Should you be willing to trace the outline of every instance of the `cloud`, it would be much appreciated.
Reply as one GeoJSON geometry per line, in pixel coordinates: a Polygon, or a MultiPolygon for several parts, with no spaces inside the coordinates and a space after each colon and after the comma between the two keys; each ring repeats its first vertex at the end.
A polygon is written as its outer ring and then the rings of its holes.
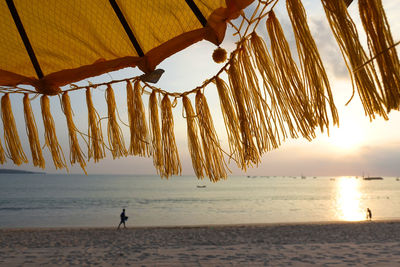
{"type": "Polygon", "coordinates": [[[322,59],[327,71],[333,74],[334,78],[341,79],[349,79],[349,74],[342,56],[338,45],[333,35],[330,27],[327,22],[325,18],[314,18],[309,21],[311,31],[314,39],[316,43],[322,59]]]}
{"type": "Polygon", "coordinates": [[[264,156],[259,168],[252,169],[248,171],[249,175],[292,175],[297,176],[301,174],[309,176],[324,176],[328,175],[337,176],[348,175],[361,176],[362,174],[374,176],[398,176],[400,172],[400,166],[397,161],[400,157],[400,143],[393,143],[382,145],[370,145],[362,147],[359,151],[352,152],[332,153],[326,146],[323,150],[321,145],[316,145],[308,143],[308,144],[283,147],[277,150],[268,153],[264,156]]]}
{"type": "Polygon", "coordinates": [[[362,150],[361,155],[364,160],[364,165],[366,170],[372,175],[383,175],[398,176],[400,172],[400,165],[398,164],[398,160],[400,157],[400,143],[393,143],[389,146],[375,145],[364,146],[362,150]]]}

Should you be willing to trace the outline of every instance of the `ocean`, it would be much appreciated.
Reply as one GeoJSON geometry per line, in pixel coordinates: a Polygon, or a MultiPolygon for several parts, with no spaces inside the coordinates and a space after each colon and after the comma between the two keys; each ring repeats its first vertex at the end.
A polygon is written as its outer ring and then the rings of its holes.
{"type": "Polygon", "coordinates": [[[0,228],[38,227],[116,227],[119,222],[119,215],[124,207],[128,217],[127,226],[173,226],[225,224],[315,222],[332,221],[354,221],[365,220],[367,208],[371,208],[373,219],[400,219],[400,180],[394,177],[386,177],[382,180],[367,181],[356,177],[287,177],[233,176],[224,181],[213,183],[206,180],[198,180],[192,176],[173,177],[168,180],[155,176],[99,175],[10,174],[0,174],[0,228]]]}

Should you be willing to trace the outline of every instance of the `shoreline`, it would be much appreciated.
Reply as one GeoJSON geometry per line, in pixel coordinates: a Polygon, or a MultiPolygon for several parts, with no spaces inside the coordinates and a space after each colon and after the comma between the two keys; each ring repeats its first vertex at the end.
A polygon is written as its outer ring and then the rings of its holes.
{"type": "MultiPolygon", "coordinates": [[[[272,227],[277,226],[318,225],[346,224],[379,223],[400,223],[400,219],[374,219],[370,221],[369,220],[353,221],[319,221],[297,222],[292,222],[250,223],[243,223],[221,224],[211,224],[177,225],[155,225],[157,226],[130,225],[128,221],[127,228],[132,229],[164,229],[162,228],[171,229],[194,228],[208,228],[212,227],[216,228],[233,227],[245,227],[249,226],[254,227],[272,227]]],[[[8,231],[27,230],[31,231],[50,230],[92,230],[96,229],[101,230],[115,229],[117,227],[117,223],[115,226],[74,226],[38,227],[0,227],[0,231],[8,231]]]]}
{"type": "Polygon", "coordinates": [[[302,223],[244,224],[192,226],[150,227],[130,227],[117,231],[115,227],[97,228],[24,228],[0,229],[0,266],[76,265],[83,266],[120,266],[124,265],[163,266],[177,265],[192,266],[238,266],[243,265],[260,266],[264,265],[279,266],[310,266],[314,265],[325,266],[400,266],[400,220],[387,220],[382,221],[302,223]]]}

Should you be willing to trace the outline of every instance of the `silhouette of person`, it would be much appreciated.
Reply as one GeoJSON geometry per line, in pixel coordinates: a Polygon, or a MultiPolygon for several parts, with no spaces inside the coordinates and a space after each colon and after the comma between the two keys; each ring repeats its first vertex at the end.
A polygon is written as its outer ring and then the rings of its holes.
{"type": "Polygon", "coordinates": [[[370,209],[368,207],[367,210],[367,216],[366,216],[368,221],[368,219],[371,220],[372,220],[372,213],[370,209]]]}
{"type": "Polygon", "coordinates": [[[128,218],[125,214],[125,209],[123,209],[122,213],[120,215],[120,222],[117,229],[120,229],[121,224],[125,225],[124,226],[125,229],[126,227],[125,222],[126,222],[128,218]]]}

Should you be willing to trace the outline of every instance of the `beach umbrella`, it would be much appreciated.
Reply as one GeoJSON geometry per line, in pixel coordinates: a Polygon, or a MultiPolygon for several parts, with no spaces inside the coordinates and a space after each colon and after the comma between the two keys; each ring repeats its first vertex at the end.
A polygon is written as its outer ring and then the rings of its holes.
{"type": "MultiPolygon", "coordinates": [[[[0,164],[9,158],[16,166],[29,161],[22,148],[10,101],[10,94],[21,94],[26,126],[33,165],[45,168],[42,149],[50,150],[55,168],[66,168],[67,164],[57,136],[49,97],[59,97],[68,128],[70,163],[79,163],[84,171],[87,160],[92,159],[96,162],[105,157],[105,150],[110,150],[113,159],[130,155],[153,157],[154,166],[162,177],[180,174],[182,169],[175,140],[173,110],[177,101],[181,101],[187,125],[188,147],[196,175],[200,178],[207,176],[213,181],[226,178],[228,170],[227,161],[233,161],[244,170],[259,163],[262,154],[278,147],[285,139],[301,137],[311,140],[319,128],[323,132],[331,122],[338,125],[338,117],[328,79],[307,22],[306,12],[300,0],[285,0],[295,39],[299,60],[294,60],[289,45],[274,9],[279,0],[147,0],[139,1],[117,0],[69,0],[65,1],[45,0],[6,0],[0,2],[0,54],[0,84],[2,125],[4,134],[0,144],[0,164]],[[156,68],[163,60],[201,40],[207,40],[217,46],[212,56],[216,63],[222,63],[220,70],[197,87],[181,93],[165,91],[155,85],[165,70],[156,68]],[[229,144],[229,152],[222,149],[213,122],[212,111],[203,92],[208,88],[217,88],[229,144]],[[85,89],[88,114],[88,131],[84,134],[75,126],[69,94],[85,89]],[[125,83],[130,133],[129,145],[125,145],[120,125],[113,86],[117,83],[125,83]],[[127,67],[136,67],[144,74],[126,79],[78,86],[73,83],[127,67]],[[107,108],[107,129],[104,134],[91,94],[99,87],[105,88],[107,108]],[[40,143],[36,121],[30,104],[39,95],[44,131],[44,144],[40,143]],[[220,45],[225,37],[227,26],[235,31],[236,47],[229,55],[220,45]],[[268,36],[260,36],[256,30],[266,26],[268,36]],[[82,135],[86,142],[88,151],[83,151],[79,139],[82,135]]],[[[367,115],[372,119],[377,115],[387,118],[387,112],[400,107],[399,62],[381,1],[358,0],[362,22],[367,35],[370,54],[369,58],[360,43],[357,31],[347,10],[351,0],[321,0],[329,22],[367,115]]]]}

